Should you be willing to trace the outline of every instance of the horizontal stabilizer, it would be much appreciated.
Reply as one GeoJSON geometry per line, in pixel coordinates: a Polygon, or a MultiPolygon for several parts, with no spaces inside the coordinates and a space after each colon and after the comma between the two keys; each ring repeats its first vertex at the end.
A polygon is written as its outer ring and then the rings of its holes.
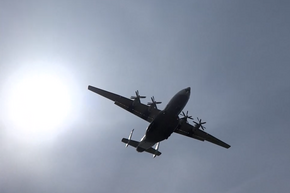
{"type": "Polygon", "coordinates": [[[122,142],[134,147],[135,147],[136,149],[139,144],[139,142],[137,141],[131,140],[124,138],[123,137],[122,142]]]}
{"type": "Polygon", "coordinates": [[[161,155],[161,152],[151,147],[152,148],[150,148],[146,150],[145,151],[154,155],[159,156],[161,155]]]}
{"type": "MultiPolygon", "coordinates": [[[[136,148],[138,147],[139,143],[138,141],[131,140],[124,138],[121,140],[121,141],[126,144],[127,144],[136,148]]],[[[152,154],[159,156],[162,155],[160,154],[162,153],[157,150],[151,147],[151,148],[143,150],[145,151],[152,154]]]]}

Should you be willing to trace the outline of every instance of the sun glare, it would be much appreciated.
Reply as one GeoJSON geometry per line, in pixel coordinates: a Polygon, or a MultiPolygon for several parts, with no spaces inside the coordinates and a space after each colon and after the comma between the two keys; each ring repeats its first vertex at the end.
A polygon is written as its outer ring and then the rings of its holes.
{"type": "Polygon", "coordinates": [[[13,134],[29,140],[44,140],[56,136],[61,131],[61,127],[70,114],[71,108],[71,99],[68,87],[64,82],[61,77],[52,74],[44,73],[38,73],[34,74],[28,74],[19,79],[9,88],[10,92],[8,95],[7,109],[7,113],[9,124],[13,132],[13,134]]]}

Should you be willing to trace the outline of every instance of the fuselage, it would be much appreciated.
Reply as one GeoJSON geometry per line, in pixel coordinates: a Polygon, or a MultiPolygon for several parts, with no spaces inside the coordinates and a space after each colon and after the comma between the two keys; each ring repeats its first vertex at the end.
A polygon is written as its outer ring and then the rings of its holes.
{"type": "Polygon", "coordinates": [[[152,147],[156,143],[168,138],[174,131],[178,126],[179,124],[179,118],[178,116],[181,112],[187,103],[189,99],[190,95],[190,87],[189,87],[180,91],[176,94],[174,96],[169,102],[165,108],[164,110],[160,111],[158,115],[156,117],[150,124],[147,129],[145,134],[141,140],[137,148],[137,151],[141,152],[147,149],[152,147]]]}

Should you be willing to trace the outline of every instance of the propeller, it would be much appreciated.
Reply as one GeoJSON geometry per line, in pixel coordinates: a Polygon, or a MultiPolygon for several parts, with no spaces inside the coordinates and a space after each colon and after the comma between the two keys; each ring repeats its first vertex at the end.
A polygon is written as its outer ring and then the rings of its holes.
{"type": "Polygon", "coordinates": [[[151,99],[152,102],[148,102],[147,105],[154,106],[152,107],[157,108],[157,104],[161,104],[163,102],[156,102],[154,96],[152,96],[151,99]]]}
{"type": "Polygon", "coordinates": [[[206,123],[207,122],[202,122],[202,120],[197,117],[198,123],[194,121],[193,121],[199,129],[199,127],[201,127],[203,131],[204,130],[207,128],[202,125],[206,123]]]}
{"type": "Polygon", "coordinates": [[[135,99],[146,98],[146,96],[141,96],[139,95],[139,91],[137,91],[139,90],[135,91],[136,96],[131,96],[131,99],[135,99]]]}
{"type": "Polygon", "coordinates": [[[182,110],[181,116],[183,116],[181,119],[185,120],[187,123],[187,119],[189,119],[193,120],[192,116],[190,116],[189,117],[188,112],[187,110],[186,115],[182,110]]]}

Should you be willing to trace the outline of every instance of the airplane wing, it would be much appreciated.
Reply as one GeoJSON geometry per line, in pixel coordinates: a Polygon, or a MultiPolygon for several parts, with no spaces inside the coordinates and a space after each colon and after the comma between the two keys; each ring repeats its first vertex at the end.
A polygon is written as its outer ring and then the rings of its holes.
{"type": "Polygon", "coordinates": [[[88,88],[89,90],[98,94],[113,101],[114,101],[115,104],[124,109],[147,121],[150,122],[152,122],[156,116],[156,115],[161,111],[155,108],[151,108],[149,111],[149,106],[146,105],[138,102],[134,103],[134,100],[129,99],[125,97],[109,92],[95,87],[89,85],[88,88]]]}
{"type": "Polygon", "coordinates": [[[203,141],[205,141],[205,140],[215,144],[221,146],[225,148],[230,148],[230,145],[224,142],[209,134],[204,131],[199,129],[200,128],[195,128],[195,127],[187,123],[183,123],[181,127],[176,130],[175,132],[180,134],[183,135],[193,138],[203,141]]]}

